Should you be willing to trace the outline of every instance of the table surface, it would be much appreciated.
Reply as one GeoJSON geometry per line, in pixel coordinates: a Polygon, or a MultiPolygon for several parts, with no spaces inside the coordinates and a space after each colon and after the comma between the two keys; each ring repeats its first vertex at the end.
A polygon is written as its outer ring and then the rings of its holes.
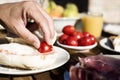
{"type": "MultiPolygon", "coordinates": [[[[95,55],[100,53],[107,54],[114,54],[119,55],[118,53],[114,53],[105,49],[104,49],[98,44],[97,46],[89,51],[80,52],[76,52],[71,50],[67,50],[70,54],[70,59],[67,63],[62,66],[52,70],[41,73],[36,74],[32,75],[26,75],[22,76],[16,75],[18,76],[12,75],[6,75],[0,74],[0,80],[64,80],[64,77],[63,76],[65,71],[68,70],[69,72],[69,68],[71,65],[75,65],[78,61],[78,56],[83,57],[91,55],[95,55]]],[[[3,43],[4,41],[4,37],[8,36],[6,35],[6,31],[4,30],[0,30],[0,39],[3,39],[3,43]]],[[[111,35],[107,34],[106,34],[103,32],[102,36],[104,36],[100,38],[106,37],[108,37],[111,35]]],[[[57,46],[58,46],[56,43],[54,44],[57,46]]],[[[2,43],[1,41],[0,43],[2,43]]],[[[98,40],[99,42],[99,39],[98,40]]]]}

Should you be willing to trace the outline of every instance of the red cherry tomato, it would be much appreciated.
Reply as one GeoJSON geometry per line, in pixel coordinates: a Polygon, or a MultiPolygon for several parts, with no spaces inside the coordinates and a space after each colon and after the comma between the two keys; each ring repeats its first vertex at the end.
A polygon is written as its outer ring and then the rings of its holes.
{"type": "Polygon", "coordinates": [[[83,34],[82,33],[78,31],[79,32],[75,32],[71,35],[74,36],[77,40],[83,37],[83,34]]]}
{"type": "Polygon", "coordinates": [[[78,46],[78,43],[77,39],[72,36],[69,36],[66,40],[66,45],[73,46],[78,46]]]}
{"type": "Polygon", "coordinates": [[[86,37],[90,36],[91,34],[87,32],[83,32],[83,36],[86,37]]]}
{"type": "Polygon", "coordinates": [[[96,40],[95,36],[91,35],[89,37],[91,40],[91,44],[93,44],[97,41],[96,40]]]}
{"type": "Polygon", "coordinates": [[[68,25],[64,27],[62,32],[65,34],[70,35],[68,34],[72,34],[76,31],[75,30],[74,26],[68,25]]]}
{"type": "Polygon", "coordinates": [[[44,40],[43,42],[41,42],[39,50],[39,52],[44,53],[52,51],[53,49],[52,45],[48,45],[44,40]]]}
{"type": "Polygon", "coordinates": [[[62,44],[64,44],[66,39],[67,39],[68,35],[64,34],[62,34],[59,38],[59,42],[62,44]]]}
{"type": "Polygon", "coordinates": [[[88,46],[92,44],[91,42],[91,38],[87,37],[84,37],[78,40],[78,45],[81,46],[88,46]]]}

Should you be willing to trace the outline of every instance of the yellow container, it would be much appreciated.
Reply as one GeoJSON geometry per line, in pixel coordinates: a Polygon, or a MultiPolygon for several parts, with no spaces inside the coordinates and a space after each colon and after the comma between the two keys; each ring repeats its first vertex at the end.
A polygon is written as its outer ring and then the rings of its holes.
{"type": "Polygon", "coordinates": [[[103,24],[103,15],[100,13],[89,13],[87,14],[82,18],[83,28],[82,27],[83,32],[88,32],[93,35],[97,38],[99,38],[101,36],[103,24]]]}

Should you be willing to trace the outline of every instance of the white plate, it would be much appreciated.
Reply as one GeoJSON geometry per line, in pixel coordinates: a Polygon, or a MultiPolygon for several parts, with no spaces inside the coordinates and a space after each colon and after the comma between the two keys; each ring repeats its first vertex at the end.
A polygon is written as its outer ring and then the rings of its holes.
{"type": "Polygon", "coordinates": [[[54,48],[56,55],[56,61],[50,66],[46,68],[39,69],[35,70],[26,70],[14,69],[1,66],[0,67],[0,74],[4,74],[13,75],[23,75],[34,74],[43,72],[54,69],[63,65],[68,61],[70,57],[69,53],[65,50],[56,46],[54,46],[54,48]]]}
{"type": "Polygon", "coordinates": [[[102,47],[110,51],[116,52],[120,53],[119,51],[116,51],[107,45],[106,46],[107,40],[109,38],[104,38],[99,41],[101,47],[102,47]]]}
{"type": "Polygon", "coordinates": [[[83,46],[85,47],[81,46],[76,46],[78,47],[74,46],[70,46],[59,43],[59,41],[57,41],[57,44],[61,46],[62,47],[69,49],[80,51],[87,50],[91,49],[97,46],[97,41],[95,44],[88,46],[83,46]]]}

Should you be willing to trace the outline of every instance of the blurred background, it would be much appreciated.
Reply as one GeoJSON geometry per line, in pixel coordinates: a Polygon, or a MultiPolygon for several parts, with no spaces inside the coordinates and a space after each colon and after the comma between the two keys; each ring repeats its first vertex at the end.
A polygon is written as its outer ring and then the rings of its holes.
{"type": "Polygon", "coordinates": [[[88,11],[93,12],[99,12],[103,13],[104,18],[105,22],[110,23],[120,23],[120,0],[54,0],[55,3],[64,7],[65,8],[68,3],[72,3],[76,5],[78,9],[79,13],[88,12],[88,11]]]}
{"type": "MultiPolygon", "coordinates": [[[[72,3],[76,5],[78,9],[79,13],[91,11],[102,12],[104,15],[105,22],[112,23],[120,23],[120,0],[53,0],[56,4],[64,7],[65,8],[68,3],[72,3]]],[[[52,1],[50,0],[37,0],[37,1],[42,3],[42,5],[44,1],[44,8],[47,8],[48,6],[49,1],[52,1]]],[[[0,3],[13,2],[22,1],[24,0],[0,0],[0,3]]],[[[59,11],[58,13],[60,13],[59,11]]]]}
{"type": "MultiPolygon", "coordinates": [[[[118,29],[119,27],[120,28],[120,0],[43,0],[44,4],[43,6],[45,9],[54,20],[55,28],[57,32],[61,32],[62,28],[66,25],[72,25],[76,24],[75,21],[82,20],[82,18],[84,15],[84,13],[92,12],[96,12],[104,14],[103,15],[103,19],[105,24],[111,24],[107,27],[103,27],[108,29],[102,29],[110,33],[115,34],[113,33],[117,32],[117,34],[117,35],[120,34],[120,29],[118,29]],[[116,28],[118,30],[116,31],[116,30],[116,28]],[[114,29],[115,29],[114,31],[113,29],[114,29]],[[114,24],[116,25],[113,25],[114,24]]],[[[78,25],[77,26],[79,27],[83,25],[79,24],[80,22],[81,21],[77,22],[78,25]]]]}
{"type": "Polygon", "coordinates": [[[74,3],[76,6],[77,4],[77,6],[79,10],[79,12],[87,12],[88,10],[88,0],[53,0],[57,3],[55,4],[63,5],[61,6],[66,7],[66,4],[69,3],[74,3]]]}
{"type": "MultiPolygon", "coordinates": [[[[39,2],[40,2],[45,9],[50,15],[51,16],[54,18],[67,17],[73,18],[73,17],[77,18],[81,17],[78,15],[85,12],[90,12],[88,11],[95,12],[99,12],[103,13],[104,18],[104,22],[107,23],[111,23],[120,24],[120,0],[36,0],[39,2]],[[67,4],[68,4],[70,3],[74,4],[73,7],[73,9],[68,10],[64,10],[67,8],[67,4]],[[50,2],[52,1],[52,3],[50,2]],[[77,10],[76,8],[77,6],[77,10]]],[[[24,0],[0,0],[0,3],[13,2],[22,1],[24,0]]],[[[69,8],[69,5],[68,6],[69,8]]]]}

